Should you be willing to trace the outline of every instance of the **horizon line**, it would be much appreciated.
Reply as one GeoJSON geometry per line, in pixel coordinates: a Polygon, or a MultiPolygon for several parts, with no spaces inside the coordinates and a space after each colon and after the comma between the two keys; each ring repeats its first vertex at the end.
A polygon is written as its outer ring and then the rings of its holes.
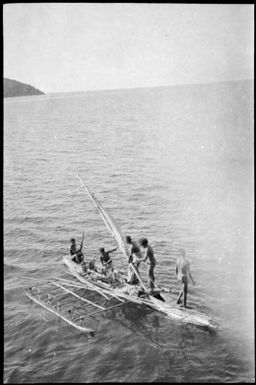
{"type": "Polygon", "coordinates": [[[94,92],[98,92],[119,91],[124,91],[145,89],[154,88],[159,88],[178,87],[193,86],[218,84],[223,83],[236,82],[249,81],[253,82],[255,78],[242,78],[244,79],[230,80],[225,80],[206,82],[192,83],[170,84],[167,85],[149,86],[127,87],[123,88],[117,88],[95,89],[82,90],[64,91],[55,91],[45,92],[45,94],[51,94],[70,93],[77,93],[94,92]]]}
{"type": "Polygon", "coordinates": [[[255,78],[246,78],[234,80],[222,80],[206,82],[185,83],[177,84],[160,85],[150,86],[137,86],[133,87],[115,88],[92,89],[84,90],[61,91],[48,91],[50,92],[43,91],[35,86],[29,83],[24,83],[15,79],[7,78],[9,77],[4,77],[4,79],[6,79],[18,82],[22,84],[28,85],[44,93],[44,95],[55,94],[72,93],[76,93],[99,92],[110,92],[121,91],[140,90],[149,89],[162,88],[177,87],[196,86],[200,86],[217,84],[224,83],[236,82],[249,81],[253,82],[255,78]]]}

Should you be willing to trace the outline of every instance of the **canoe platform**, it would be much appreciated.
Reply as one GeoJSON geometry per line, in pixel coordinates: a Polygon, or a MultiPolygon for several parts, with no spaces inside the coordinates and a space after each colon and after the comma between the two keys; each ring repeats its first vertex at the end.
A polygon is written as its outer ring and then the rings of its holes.
{"type": "Polygon", "coordinates": [[[93,317],[97,314],[104,312],[122,305],[127,301],[117,297],[98,292],[82,285],[74,281],[62,278],[58,278],[50,280],[37,282],[37,284],[28,288],[25,292],[26,296],[34,302],[63,320],[70,325],[82,332],[89,333],[96,331],[94,329],[88,326],[89,317],[93,317]]]}

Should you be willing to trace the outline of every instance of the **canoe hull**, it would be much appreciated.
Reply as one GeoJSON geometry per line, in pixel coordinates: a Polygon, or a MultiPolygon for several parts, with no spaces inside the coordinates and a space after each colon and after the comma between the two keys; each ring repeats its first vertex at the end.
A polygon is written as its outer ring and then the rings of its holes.
{"type": "Polygon", "coordinates": [[[160,312],[165,314],[168,318],[182,322],[192,324],[203,327],[212,329],[216,329],[217,326],[213,320],[209,316],[205,314],[192,309],[183,308],[175,304],[175,300],[171,303],[164,302],[156,298],[152,295],[149,295],[148,298],[141,298],[136,295],[136,290],[132,291],[131,289],[136,285],[131,285],[127,284],[120,288],[113,289],[106,283],[100,282],[99,280],[94,282],[89,278],[87,274],[83,272],[81,265],[76,264],[72,259],[70,255],[63,255],[63,263],[68,267],[70,271],[78,280],[86,285],[88,281],[96,286],[115,293],[116,295],[120,297],[139,304],[143,304],[149,306],[154,309],[160,312]]]}

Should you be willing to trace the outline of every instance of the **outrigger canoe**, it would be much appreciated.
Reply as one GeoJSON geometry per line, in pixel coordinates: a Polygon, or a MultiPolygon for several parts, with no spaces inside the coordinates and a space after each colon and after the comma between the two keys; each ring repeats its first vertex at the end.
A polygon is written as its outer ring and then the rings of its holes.
{"type": "Polygon", "coordinates": [[[120,228],[109,213],[103,207],[78,174],[77,176],[93,203],[104,222],[126,259],[126,262],[133,271],[137,278],[138,284],[134,285],[127,283],[121,273],[119,275],[120,279],[117,285],[112,282],[109,283],[101,273],[90,270],[84,271],[82,266],[73,261],[70,255],[63,255],[63,262],[68,268],[71,274],[75,277],[86,287],[95,288],[95,291],[104,292],[117,298],[126,300],[148,306],[164,314],[170,319],[212,329],[216,329],[217,325],[215,321],[206,314],[197,311],[193,309],[189,309],[178,306],[175,302],[169,304],[164,298],[164,291],[159,295],[159,290],[156,292],[149,291],[143,282],[140,275],[133,265],[128,263],[129,257],[129,252],[123,235],[120,228]]]}
{"type": "Polygon", "coordinates": [[[129,252],[120,229],[114,220],[90,191],[78,174],[77,175],[98,211],[107,227],[126,259],[126,263],[137,279],[137,284],[129,284],[124,273],[116,271],[115,269],[111,280],[111,275],[108,277],[102,273],[100,267],[98,270],[86,268],[84,266],[73,261],[71,255],[63,255],[63,262],[68,268],[69,275],[72,275],[72,280],[64,278],[56,278],[44,279],[28,277],[23,278],[36,281],[36,285],[30,287],[25,293],[31,300],[52,313],[80,331],[86,333],[95,331],[94,326],[91,327],[91,318],[100,313],[105,312],[129,302],[135,303],[149,307],[160,312],[165,315],[170,319],[185,323],[194,325],[212,330],[217,328],[217,324],[212,318],[205,314],[192,309],[182,308],[175,304],[175,300],[165,298],[167,289],[158,287],[157,290],[150,291],[143,282],[139,272],[135,269],[133,265],[128,263],[129,257],[129,252]]]}

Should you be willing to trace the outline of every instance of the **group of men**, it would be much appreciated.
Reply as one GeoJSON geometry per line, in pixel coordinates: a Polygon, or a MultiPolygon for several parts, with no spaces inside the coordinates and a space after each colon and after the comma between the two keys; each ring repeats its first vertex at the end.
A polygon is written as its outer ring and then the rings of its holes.
{"type": "MultiPolygon", "coordinates": [[[[149,268],[148,273],[151,291],[155,288],[154,280],[155,282],[154,271],[156,264],[156,258],[155,260],[153,249],[146,238],[141,238],[138,243],[128,235],[126,237],[126,241],[129,252],[129,264],[132,264],[135,270],[139,273],[139,266],[141,262],[146,262],[148,259],[149,268]]],[[[194,286],[195,282],[191,274],[188,260],[186,258],[186,254],[184,249],[179,249],[179,257],[176,262],[176,267],[175,269],[177,277],[181,284],[181,289],[178,297],[177,304],[180,304],[183,295],[183,306],[186,307],[187,300],[188,278],[190,278],[194,286]]],[[[107,251],[102,247],[99,249],[100,253],[100,259],[102,266],[102,272],[106,275],[110,270],[113,271],[113,263],[110,254],[118,249],[116,248],[107,251]]],[[[79,250],[76,246],[75,239],[71,237],[70,253],[74,262],[84,264],[84,256],[82,252],[84,235],[79,250]]],[[[128,272],[127,282],[135,285],[138,281],[137,274],[134,273],[130,268],[128,272]]]]}
{"type": "MultiPolygon", "coordinates": [[[[131,239],[131,236],[127,235],[126,237],[126,241],[129,251],[130,255],[129,259],[129,263],[132,263],[138,273],[139,266],[141,262],[145,262],[148,260],[149,267],[148,276],[149,274],[150,287],[153,291],[154,287],[154,283],[155,279],[154,274],[154,270],[156,263],[152,246],[150,246],[146,238],[142,238],[139,240],[139,244],[135,241],[131,239]]],[[[128,277],[128,283],[137,283],[136,274],[131,273],[128,277]]]]}

